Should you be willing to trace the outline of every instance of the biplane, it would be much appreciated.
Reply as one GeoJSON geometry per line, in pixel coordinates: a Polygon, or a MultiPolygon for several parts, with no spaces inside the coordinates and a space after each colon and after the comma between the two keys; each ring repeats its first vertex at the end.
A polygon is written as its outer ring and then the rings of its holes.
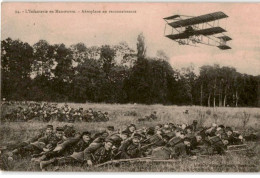
{"type": "Polygon", "coordinates": [[[215,12],[213,13],[207,14],[195,17],[183,15],[175,15],[163,18],[166,22],[165,26],[164,35],[170,39],[176,41],[180,45],[184,45],[199,46],[196,44],[202,44],[210,46],[215,46],[222,50],[232,49],[227,44],[228,41],[233,40],[229,36],[225,35],[226,29],[220,26],[220,20],[228,18],[226,14],[222,12],[215,12]],[[170,27],[171,31],[170,34],[166,34],[166,27],[170,27]]]}

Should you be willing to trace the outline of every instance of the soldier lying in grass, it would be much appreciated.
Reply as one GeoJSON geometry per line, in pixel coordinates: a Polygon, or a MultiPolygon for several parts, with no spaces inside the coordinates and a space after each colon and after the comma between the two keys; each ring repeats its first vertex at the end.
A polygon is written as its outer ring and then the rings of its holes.
{"type": "Polygon", "coordinates": [[[109,161],[113,159],[113,154],[112,150],[113,144],[113,140],[109,139],[106,139],[104,143],[93,144],[91,145],[83,151],[79,152],[75,152],[71,155],[66,157],[54,158],[50,160],[46,161],[41,161],[40,164],[40,168],[44,171],[46,167],[51,164],[57,166],[61,166],[67,164],[65,165],[71,164],[73,165],[78,164],[82,164],[80,165],[87,164],[88,166],[92,166],[94,164],[98,164],[103,163],[109,161]]]}
{"type": "Polygon", "coordinates": [[[34,155],[33,161],[40,163],[42,168],[49,164],[60,165],[64,164],[85,163],[90,166],[93,164],[99,164],[112,159],[130,159],[151,156],[155,159],[180,159],[194,156],[203,155],[226,154],[227,146],[231,145],[244,144],[244,138],[238,133],[233,131],[230,127],[226,127],[222,125],[217,125],[213,123],[211,127],[198,127],[195,121],[192,125],[182,124],[176,125],[172,123],[158,124],[153,127],[137,129],[134,124],[127,125],[124,130],[115,130],[114,126],[108,126],[104,131],[94,134],[86,131],[81,134],[77,132],[73,125],[61,127],[57,127],[55,133],[53,131],[53,125],[47,125],[45,132],[42,132],[35,137],[23,143],[16,145],[15,149],[8,153],[9,160],[12,160],[14,155],[27,156],[34,155]],[[67,129],[66,134],[67,138],[64,138],[64,128],[67,129]]]}

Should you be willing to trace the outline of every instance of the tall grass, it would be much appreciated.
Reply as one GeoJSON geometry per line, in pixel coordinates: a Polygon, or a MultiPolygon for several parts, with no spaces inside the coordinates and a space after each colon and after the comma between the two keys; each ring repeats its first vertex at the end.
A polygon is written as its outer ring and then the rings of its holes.
{"type": "MultiPolygon", "coordinates": [[[[222,124],[226,126],[230,126],[237,130],[242,130],[246,128],[253,128],[259,131],[260,119],[260,108],[212,108],[193,106],[174,106],[152,105],[130,104],[91,104],[93,103],[80,104],[68,103],[73,108],[83,107],[85,109],[91,108],[94,110],[98,110],[109,113],[110,118],[109,122],[75,123],[74,126],[80,132],[87,130],[93,132],[104,130],[107,126],[112,125],[117,129],[123,128],[123,127],[132,123],[136,124],[138,128],[153,126],[159,123],[169,123],[180,124],[184,123],[189,124],[194,120],[198,120],[202,126],[210,126],[213,122],[217,122],[217,124],[222,124]],[[156,121],[138,122],[138,118],[149,115],[156,110],[158,119],[156,121]],[[245,126],[244,123],[245,113],[250,116],[245,126]],[[189,115],[183,112],[189,109],[189,115]],[[134,115],[128,114],[130,112],[134,112],[134,115]]],[[[60,168],[60,171],[125,171],[129,172],[144,171],[162,172],[164,171],[185,172],[189,171],[202,172],[223,172],[253,172],[260,171],[259,163],[260,157],[260,147],[258,142],[257,144],[251,143],[256,146],[254,147],[255,154],[253,157],[249,157],[245,154],[236,154],[234,153],[223,156],[218,155],[214,156],[198,158],[197,160],[185,160],[175,163],[142,163],[115,165],[111,165],[100,168],[81,166],[65,166],[60,168]]],[[[36,121],[38,122],[21,122],[1,123],[0,128],[0,144],[3,145],[15,143],[29,138],[37,134],[38,130],[45,127],[47,123],[36,121]]],[[[29,158],[23,158],[12,163],[10,170],[21,171],[39,171],[39,165],[32,164],[29,158]]],[[[68,124],[61,122],[53,122],[54,127],[61,126],[68,124]]]]}

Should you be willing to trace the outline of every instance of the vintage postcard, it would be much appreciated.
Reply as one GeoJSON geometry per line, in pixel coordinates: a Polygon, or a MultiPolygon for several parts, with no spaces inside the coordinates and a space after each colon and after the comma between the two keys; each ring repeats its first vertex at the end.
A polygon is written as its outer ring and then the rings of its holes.
{"type": "Polygon", "coordinates": [[[1,7],[1,103],[0,144],[0,170],[5,171],[50,171],[73,172],[260,172],[260,167],[260,23],[260,3],[98,3],[85,3],[59,2],[55,3],[19,2],[4,2],[1,7]]]}

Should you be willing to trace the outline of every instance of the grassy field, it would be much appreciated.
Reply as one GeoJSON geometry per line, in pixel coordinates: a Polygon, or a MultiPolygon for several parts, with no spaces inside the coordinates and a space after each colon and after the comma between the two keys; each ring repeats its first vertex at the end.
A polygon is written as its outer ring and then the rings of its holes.
{"type": "MultiPolygon", "coordinates": [[[[84,131],[86,130],[94,132],[102,130],[108,125],[112,125],[117,129],[123,128],[126,125],[132,123],[136,124],[138,128],[145,126],[153,126],[158,123],[167,123],[171,122],[177,124],[185,123],[189,124],[196,119],[203,126],[209,126],[213,123],[222,124],[226,126],[230,126],[236,130],[242,131],[245,129],[254,129],[260,132],[260,108],[212,108],[193,106],[174,106],[152,105],[127,104],[123,105],[111,104],[94,104],[90,103],[84,104],[72,104],[71,102],[70,106],[75,108],[82,107],[85,109],[90,108],[94,110],[98,110],[109,113],[110,119],[108,122],[88,123],[75,123],[74,126],[79,131],[84,131]],[[146,115],[150,115],[153,111],[157,111],[158,120],[150,122],[138,122],[137,119],[146,115]],[[246,116],[250,116],[248,122],[244,123],[246,116]],[[189,114],[184,113],[185,110],[189,110],[189,114]]],[[[260,172],[260,143],[251,143],[247,143],[253,151],[249,155],[247,152],[241,153],[229,153],[224,156],[219,155],[204,157],[200,157],[196,160],[187,159],[172,163],[153,163],[149,162],[145,163],[129,163],[117,165],[110,165],[102,167],[67,166],[61,167],[58,171],[94,171],[98,172],[103,171],[115,171],[138,172],[142,171],[149,172],[231,172],[260,172]]],[[[11,144],[31,137],[35,134],[39,128],[44,128],[47,123],[36,122],[24,123],[18,122],[16,123],[1,123],[0,130],[0,139],[1,145],[11,144]]],[[[23,159],[19,159],[9,163],[9,171],[40,171],[39,165],[30,162],[30,158],[25,158],[23,159]]],[[[64,125],[67,123],[52,122],[55,127],[64,125]]],[[[52,168],[49,169],[51,172],[52,168]]]]}

